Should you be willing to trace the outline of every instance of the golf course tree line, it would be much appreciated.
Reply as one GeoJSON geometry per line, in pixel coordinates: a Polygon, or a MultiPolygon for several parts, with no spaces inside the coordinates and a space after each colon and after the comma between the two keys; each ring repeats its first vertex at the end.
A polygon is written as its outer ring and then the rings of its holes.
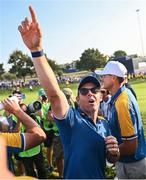
{"type": "MultiPolygon", "coordinates": [[[[35,73],[32,61],[30,57],[26,54],[19,50],[16,50],[11,53],[8,60],[8,64],[10,64],[10,68],[8,72],[5,72],[4,67],[3,69],[3,64],[0,64],[0,78],[1,80],[5,79],[9,80],[16,79],[16,78],[23,79],[25,83],[25,80],[26,76],[30,76],[31,77],[35,76],[35,73]]],[[[51,67],[54,68],[55,72],[59,72],[60,70],[59,64],[58,66],[56,63],[56,62],[47,58],[50,63],[51,67]]]]}
{"type": "MultiPolygon", "coordinates": [[[[114,54],[110,57],[107,55],[102,54],[98,49],[90,48],[92,49],[88,48],[82,53],[80,58],[78,59],[80,60],[72,61],[72,63],[69,63],[62,65],[57,64],[56,61],[49,59],[46,53],[46,57],[49,62],[50,65],[55,72],[56,75],[61,76],[66,70],[67,69],[72,68],[72,67],[74,63],[74,68],[78,69],[79,70],[83,70],[94,71],[95,69],[104,67],[108,60],[119,57],[123,57],[127,55],[125,51],[119,50],[114,52],[114,54]]],[[[7,62],[10,66],[10,68],[7,73],[3,67],[3,63],[0,64],[0,80],[1,80],[5,79],[10,80],[14,79],[19,78],[23,79],[25,83],[25,80],[26,76],[30,76],[31,77],[35,76],[35,73],[32,61],[30,56],[26,54],[25,54],[20,50],[14,50],[10,55],[7,62]]]]}

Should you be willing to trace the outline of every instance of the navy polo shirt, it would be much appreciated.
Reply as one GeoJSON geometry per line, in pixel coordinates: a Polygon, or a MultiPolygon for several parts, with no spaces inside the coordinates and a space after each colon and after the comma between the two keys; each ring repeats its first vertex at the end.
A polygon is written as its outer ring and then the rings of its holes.
{"type": "Polygon", "coordinates": [[[62,120],[55,118],[55,120],[59,129],[64,151],[64,178],[67,179],[100,179],[105,178],[106,153],[106,148],[104,138],[109,135],[110,135],[110,133],[107,121],[103,119],[98,119],[96,125],[94,124],[92,120],[88,117],[79,109],[70,108],[64,119],[62,120]]]}

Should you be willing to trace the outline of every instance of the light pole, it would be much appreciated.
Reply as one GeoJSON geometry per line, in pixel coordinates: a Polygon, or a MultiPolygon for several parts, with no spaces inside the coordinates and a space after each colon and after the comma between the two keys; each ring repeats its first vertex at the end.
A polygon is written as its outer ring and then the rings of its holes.
{"type": "Polygon", "coordinates": [[[141,10],[137,9],[136,11],[137,15],[137,19],[138,23],[139,33],[141,45],[142,52],[143,58],[144,56],[144,50],[143,39],[142,32],[140,19],[139,15],[139,11],[141,10]]]}

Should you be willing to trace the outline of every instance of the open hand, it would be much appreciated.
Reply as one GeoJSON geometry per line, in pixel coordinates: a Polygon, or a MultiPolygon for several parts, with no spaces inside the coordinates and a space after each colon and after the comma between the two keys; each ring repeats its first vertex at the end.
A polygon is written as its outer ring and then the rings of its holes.
{"type": "Polygon", "coordinates": [[[42,50],[41,41],[42,43],[42,35],[41,30],[38,23],[36,14],[35,13],[34,9],[30,6],[29,5],[29,9],[31,16],[31,20],[28,20],[27,16],[21,23],[21,25],[19,25],[18,29],[20,33],[25,44],[31,52],[36,51],[42,50]]]}

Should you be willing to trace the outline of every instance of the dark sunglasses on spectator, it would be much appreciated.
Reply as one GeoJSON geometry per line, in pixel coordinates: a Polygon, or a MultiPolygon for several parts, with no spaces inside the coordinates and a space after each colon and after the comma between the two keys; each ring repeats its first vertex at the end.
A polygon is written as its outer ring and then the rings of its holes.
{"type": "Polygon", "coordinates": [[[100,92],[100,89],[96,87],[92,88],[89,88],[91,89],[85,88],[80,88],[79,90],[80,94],[85,95],[87,95],[89,92],[90,91],[94,94],[98,94],[96,93],[100,92]]]}

